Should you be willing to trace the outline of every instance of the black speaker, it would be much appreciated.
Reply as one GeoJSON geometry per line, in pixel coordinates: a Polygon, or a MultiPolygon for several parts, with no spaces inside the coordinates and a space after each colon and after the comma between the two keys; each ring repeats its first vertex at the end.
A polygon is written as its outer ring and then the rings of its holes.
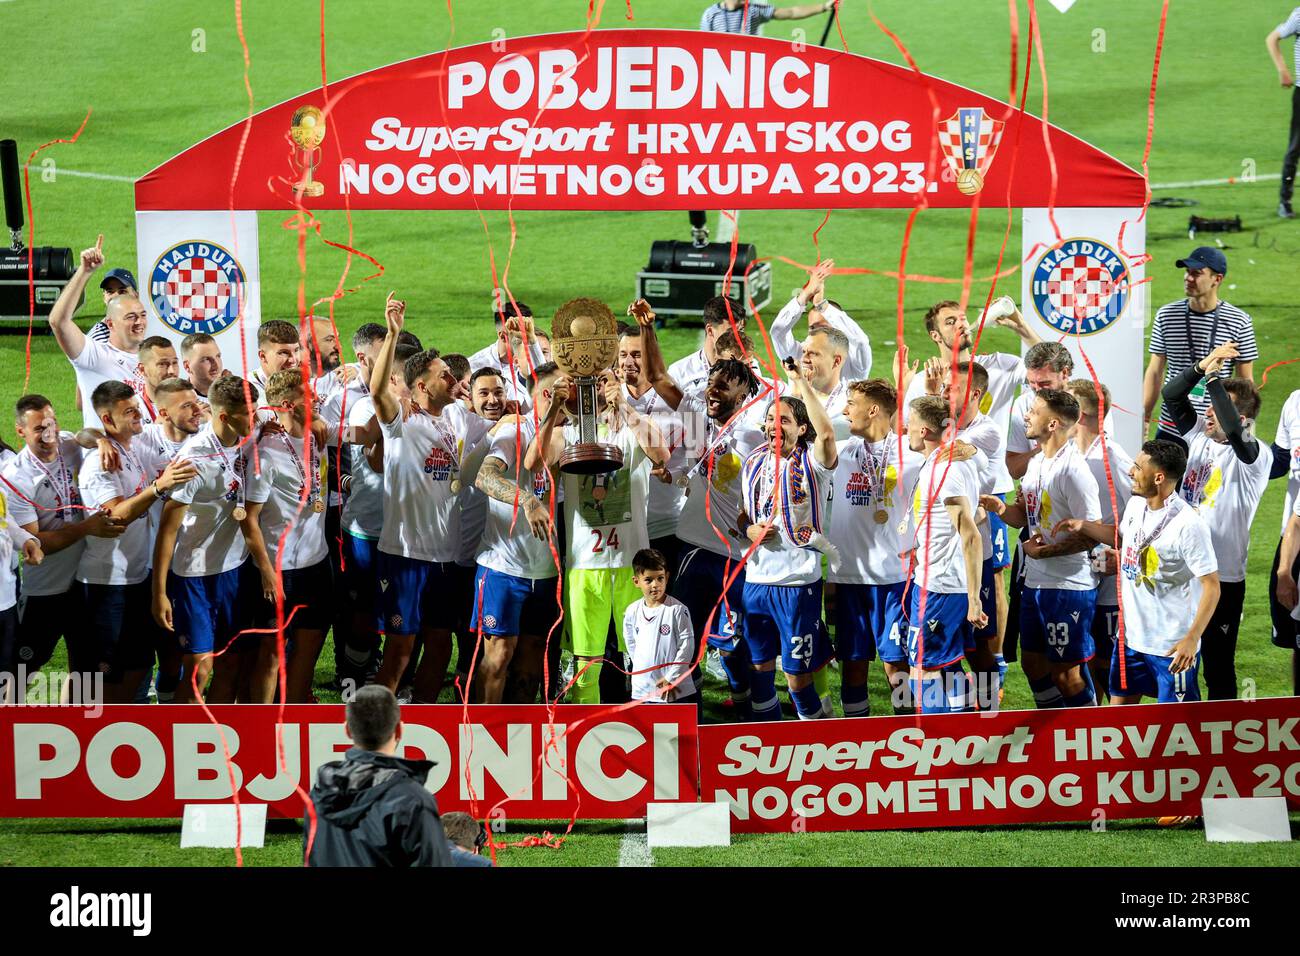
{"type": "Polygon", "coordinates": [[[29,286],[29,255],[22,239],[24,220],[16,141],[8,139],[0,141],[0,182],[3,186],[5,215],[12,241],[12,248],[0,249],[0,322],[25,322],[29,317],[34,289],[34,309],[36,317],[47,317],[77,266],[71,248],[45,246],[32,249],[30,258],[31,282],[29,286]]]}

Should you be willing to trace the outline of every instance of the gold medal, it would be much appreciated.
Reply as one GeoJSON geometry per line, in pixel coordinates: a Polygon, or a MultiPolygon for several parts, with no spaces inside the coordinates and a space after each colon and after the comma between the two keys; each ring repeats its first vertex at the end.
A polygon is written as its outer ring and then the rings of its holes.
{"type": "Polygon", "coordinates": [[[888,520],[888,513],[883,508],[874,512],[874,521],[878,524],[885,524],[888,520]]]}
{"type": "Polygon", "coordinates": [[[462,484],[459,478],[453,478],[450,482],[450,490],[452,494],[458,494],[462,488],[462,484]]]}
{"type": "Polygon", "coordinates": [[[241,522],[247,518],[247,512],[245,508],[237,505],[232,512],[232,516],[237,522],[241,522]]]}
{"type": "Polygon", "coordinates": [[[325,503],[318,497],[312,504],[312,512],[319,514],[325,511],[325,503]]]}

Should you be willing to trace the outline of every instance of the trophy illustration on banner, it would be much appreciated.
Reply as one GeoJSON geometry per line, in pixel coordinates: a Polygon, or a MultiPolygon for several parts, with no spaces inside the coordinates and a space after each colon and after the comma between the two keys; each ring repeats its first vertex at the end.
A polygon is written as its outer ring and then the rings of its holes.
{"type": "Polygon", "coordinates": [[[294,111],[289,136],[297,148],[294,159],[302,173],[302,179],[293,186],[294,191],[304,197],[318,197],[323,195],[325,189],[323,184],[313,180],[313,174],[319,163],[320,147],[326,132],[326,124],[322,111],[314,106],[303,106],[294,111]]]}
{"type": "Polygon", "coordinates": [[[618,470],[624,464],[620,448],[597,442],[598,413],[597,392],[599,374],[613,365],[618,349],[617,321],[611,309],[602,302],[587,298],[576,298],[562,305],[557,312],[552,325],[553,358],[561,372],[572,379],[576,387],[578,442],[566,448],[558,462],[561,471],[573,474],[602,474],[618,470]]]}

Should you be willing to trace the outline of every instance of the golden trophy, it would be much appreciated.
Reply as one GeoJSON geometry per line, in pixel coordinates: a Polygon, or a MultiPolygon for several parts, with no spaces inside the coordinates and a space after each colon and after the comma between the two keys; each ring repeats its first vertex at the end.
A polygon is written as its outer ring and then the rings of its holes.
{"type": "Polygon", "coordinates": [[[578,442],[567,447],[557,462],[561,471],[573,474],[602,474],[618,470],[624,465],[620,448],[598,442],[598,375],[613,365],[618,349],[617,320],[608,306],[596,299],[578,298],[565,303],[557,312],[552,325],[552,355],[557,367],[573,381],[576,387],[576,418],[579,435],[578,442]]]}
{"type": "Polygon", "coordinates": [[[304,174],[302,180],[293,186],[294,191],[303,197],[318,197],[323,195],[325,189],[323,184],[313,180],[313,173],[319,162],[320,147],[327,129],[322,111],[314,106],[305,106],[299,108],[294,112],[289,136],[300,152],[295,159],[304,174]]]}

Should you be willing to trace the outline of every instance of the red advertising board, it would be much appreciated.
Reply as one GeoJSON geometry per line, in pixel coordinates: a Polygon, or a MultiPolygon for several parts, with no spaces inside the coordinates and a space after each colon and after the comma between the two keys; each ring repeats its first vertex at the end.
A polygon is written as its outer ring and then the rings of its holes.
{"type": "Polygon", "coordinates": [[[1292,810],[1300,810],[1300,707],[1296,698],[929,716],[709,726],[700,727],[701,799],[731,801],[733,830],[744,832],[832,831],[1034,823],[1201,813],[1201,797],[1284,796],[1292,810]]]}
{"type": "Polygon", "coordinates": [[[909,68],[834,49],[780,39],[684,30],[613,29],[511,38],[438,52],[371,70],[268,108],[191,147],[138,180],[137,210],[283,209],[300,202],[309,209],[653,209],[913,207],[923,197],[931,207],[1046,207],[1140,206],[1145,196],[1142,175],[1087,143],[991,97],[909,68]]]}
{"type": "MultiPolygon", "coordinates": [[[[293,786],[309,789],[317,767],[347,750],[343,705],[286,706],[281,736],[287,773],[279,765],[275,705],[212,706],[220,731],[197,707],[116,705],[92,717],[77,707],[0,706],[0,817],[180,817],[184,804],[231,801],[230,775],[222,746],[229,749],[241,801],[268,804],[271,815],[302,817],[303,805],[293,786]]],[[[544,706],[471,706],[466,724],[460,706],[403,706],[402,756],[434,760],[427,784],[443,811],[469,809],[473,799],[483,816],[501,800],[506,816],[525,819],[565,818],[576,812],[583,818],[644,817],[647,802],[697,799],[696,709],[692,705],[644,705],[610,715],[608,707],[566,706],[558,709],[552,726],[544,706]]]]}

